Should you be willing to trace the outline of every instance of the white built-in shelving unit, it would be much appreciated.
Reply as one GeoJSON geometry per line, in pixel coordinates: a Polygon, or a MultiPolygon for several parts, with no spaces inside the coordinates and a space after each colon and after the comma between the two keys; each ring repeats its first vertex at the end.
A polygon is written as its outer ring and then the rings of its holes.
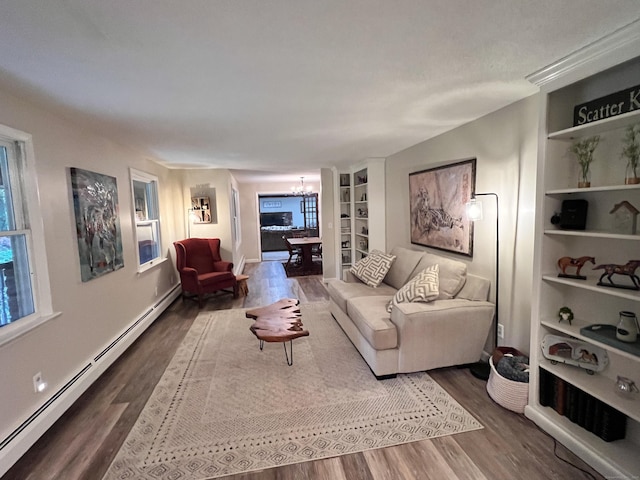
{"type": "MultiPolygon", "coordinates": [[[[640,291],[600,286],[598,281],[604,270],[592,268],[600,264],[623,264],[632,259],[640,258],[640,232],[621,234],[614,231],[610,212],[615,205],[625,199],[640,209],[640,185],[624,185],[625,163],[620,157],[622,132],[626,126],[640,122],[640,110],[574,127],[572,107],[640,84],[640,58],[634,58],[640,51],[640,27],[636,21],[626,32],[620,32],[577,53],[573,68],[570,57],[530,78],[541,87],[541,115],[539,148],[534,267],[534,297],[532,301],[531,338],[531,373],[529,399],[525,414],[606,477],[635,478],[640,472],[640,394],[625,399],[616,392],[616,376],[628,377],[640,386],[640,357],[616,347],[581,334],[581,328],[593,324],[617,324],[620,310],[628,310],[640,315],[640,291]],[[548,372],[628,416],[626,438],[608,443],[540,402],[540,369],[548,372]],[[578,339],[606,350],[610,362],[603,371],[591,375],[585,370],[568,364],[552,362],[542,354],[541,343],[546,335],[558,335],[578,339]],[[573,140],[599,134],[602,140],[596,151],[590,188],[577,188],[577,161],[567,150],[573,140]],[[586,230],[564,230],[551,223],[551,217],[560,212],[562,200],[583,199],[588,201],[586,230]],[[587,264],[581,269],[587,280],[558,277],[557,259],[564,256],[594,256],[596,265],[587,264]],[[571,308],[576,316],[571,323],[558,321],[558,310],[564,306],[571,308]]],[[[623,278],[614,278],[620,283],[625,283],[623,278]]]]}
{"type": "Polygon", "coordinates": [[[352,263],[352,214],[352,175],[349,173],[341,173],[339,176],[339,213],[340,217],[338,223],[340,230],[339,235],[341,262],[342,269],[347,269],[351,267],[352,263]]]}
{"type": "Polygon", "coordinates": [[[368,255],[374,249],[385,251],[386,240],[385,223],[385,159],[379,158],[371,158],[354,165],[348,172],[338,173],[339,218],[337,220],[340,230],[338,235],[341,255],[340,264],[342,270],[347,269],[355,263],[368,255]]]}

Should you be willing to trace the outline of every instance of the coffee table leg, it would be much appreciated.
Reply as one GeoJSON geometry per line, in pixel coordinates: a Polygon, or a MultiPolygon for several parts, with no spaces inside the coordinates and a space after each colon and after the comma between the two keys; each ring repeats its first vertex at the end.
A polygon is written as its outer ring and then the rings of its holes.
{"type": "MultiPolygon", "coordinates": [[[[284,348],[286,360],[288,366],[292,366],[293,364],[293,357],[292,340],[289,341],[290,347],[289,352],[287,352],[286,343],[286,341],[282,343],[284,348]]],[[[260,340],[259,343],[259,347],[262,352],[264,345],[264,340],[260,340]]]]}
{"type": "Polygon", "coordinates": [[[290,355],[287,353],[286,342],[283,342],[284,351],[285,351],[286,360],[288,365],[291,366],[293,365],[293,355],[292,344],[292,340],[289,341],[290,345],[290,355]]]}

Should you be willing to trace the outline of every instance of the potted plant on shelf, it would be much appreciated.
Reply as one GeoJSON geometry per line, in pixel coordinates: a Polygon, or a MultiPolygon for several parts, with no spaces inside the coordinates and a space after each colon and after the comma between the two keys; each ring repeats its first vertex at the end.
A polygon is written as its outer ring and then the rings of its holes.
{"type": "Polygon", "coordinates": [[[578,184],[578,188],[583,188],[590,187],[590,166],[593,161],[593,154],[600,141],[600,135],[590,137],[576,141],[569,147],[569,151],[575,155],[578,161],[580,168],[580,174],[578,184]]]}
{"type": "Polygon", "coordinates": [[[623,148],[620,157],[627,160],[625,180],[625,184],[640,184],[640,168],[639,164],[640,156],[640,123],[633,125],[629,125],[626,129],[625,135],[623,141],[623,148]]]}

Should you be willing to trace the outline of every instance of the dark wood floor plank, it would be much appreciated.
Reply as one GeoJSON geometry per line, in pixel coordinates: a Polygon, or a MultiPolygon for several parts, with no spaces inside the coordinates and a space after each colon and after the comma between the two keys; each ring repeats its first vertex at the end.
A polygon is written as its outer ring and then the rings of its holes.
{"type": "Polygon", "coordinates": [[[339,457],[343,467],[347,479],[373,480],[374,478],[362,453],[356,453],[339,457]]]}
{"type": "MultiPolygon", "coordinates": [[[[244,272],[248,275],[249,296],[234,299],[228,294],[209,295],[201,311],[195,301],[178,299],[150,327],[82,396],[2,478],[8,480],[98,480],[103,476],[198,313],[235,308],[253,308],[272,303],[282,298],[299,298],[302,303],[327,300],[328,296],[321,276],[287,278],[279,261],[246,264],[244,272]]],[[[430,371],[430,375],[484,425],[485,429],[377,450],[224,477],[224,480],[286,480],[321,479],[340,480],[465,479],[502,479],[525,478],[533,480],[588,478],[577,470],[557,459],[553,452],[553,440],[522,415],[518,415],[495,404],[486,394],[486,383],[473,377],[467,369],[449,368],[430,371]]],[[[597,480],[604,479],[560,445],[559,454],[593,473],[597,480]]]]}
{"type": "Polygon", "coordinates": [[[121,416],[122,412],[127,408],[127,404],[117,404],[111,406],[107,411],[100,415],[96,415],[90,423],[86,424],[83,431],[79,432],[75,439],[69,444],[67,444],[67,452],[74,452],[72,461],[64,462],[64,468],[59,469],[56,476],[51,478],[61,479],[79,479],[86,477],[86,473],[93,460],[99,453],[105,439],[108,435],[121,416]]]}
{"type": "Polygon", "coordinates": [[[416,448],[420,448],[426,443],[431,443],[459,480],[477,480],[494,479],[496,476],[486,477],[474,462],[456,440],[457,435],[452,435],[434,439],[428,442],[418,442],[416,448]]]}

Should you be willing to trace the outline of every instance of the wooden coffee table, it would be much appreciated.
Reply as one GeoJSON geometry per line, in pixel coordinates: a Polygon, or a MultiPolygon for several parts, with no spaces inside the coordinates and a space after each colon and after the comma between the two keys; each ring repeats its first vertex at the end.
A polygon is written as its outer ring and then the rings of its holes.
{"type": "Polygon", "coordinates": [[[293,362],[292,340],[301,337],[310,335],[308,331],[303,329],[300,310],[298,309],[299,300],[295,299],[282,299],[277,302],[267,306],[246,311],[246,317],[256,320],[249,328],[259,340],[259,348],[263,351],[264,342],[282,342],[284,347],[287,364],[291,366],[293,362]],[[286,343],[289,340],[290,348],[287,353],[286,343]]]}

